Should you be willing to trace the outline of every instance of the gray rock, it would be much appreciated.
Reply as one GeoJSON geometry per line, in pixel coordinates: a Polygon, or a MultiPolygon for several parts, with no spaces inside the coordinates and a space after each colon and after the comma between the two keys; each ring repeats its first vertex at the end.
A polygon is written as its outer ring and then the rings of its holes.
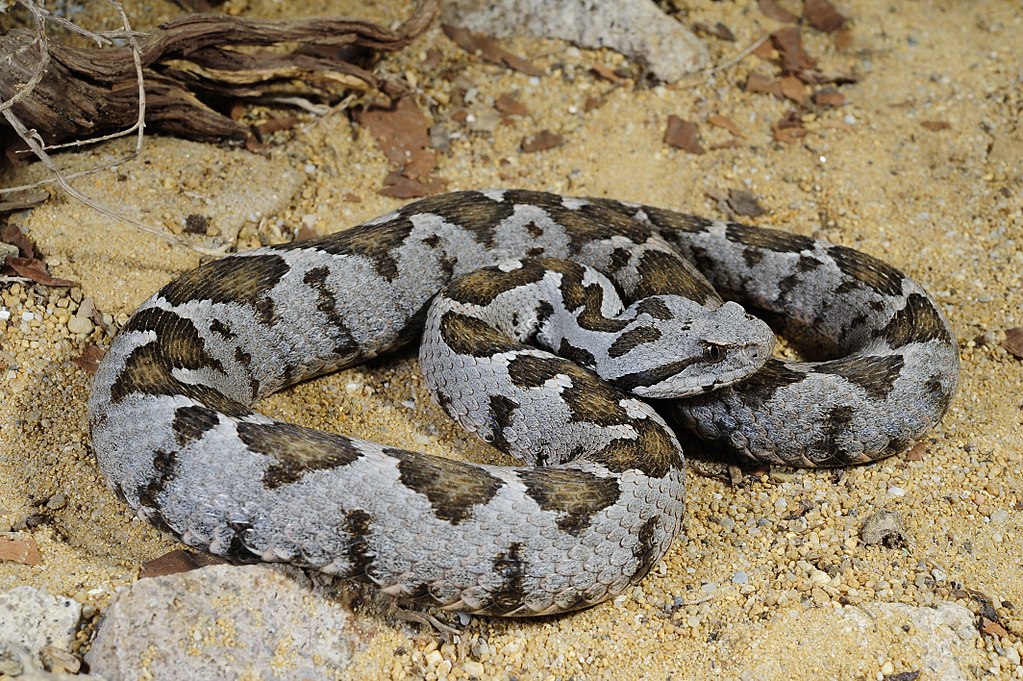
{"type": "Polygon", "coordinates": [[[538,37],[561,38],[589,48],[607,47],[647,63],[655,77],[673,83],[686,75],[705,67],[709,61],[707,51],[699,40],[678,22],[661,12],[651,0],[562,0],[558,2],[543,0],[446,0],[442,12],[442,20],[471,30],[499,37],[520,35],[525,32],[538,37]]]}
{"type": "Polygon", "coordinates": [[[0,642],[14,642],[37,655],[46,645],[70,651],[74,634],[81,619],[81,605],[73,599],[55,597],[30,586],[20,586],[0,593],[0,642]]]}
{"type": "Polygon", "coordinates": [[[120,594],[105,612],[92,648],[86,658],[93,672],[112,681],[146,678],[158,681],[165,679],[202,679],[210,681],[252,678],[275,680],[335,678],[348,666],[353,655],[366,645],[378,628],[375,620],[354,615],[350,609],[331,597],[330,589],[312,586],[302,571],[285,567],[216,565],[186,572],[140,580],[120,594]]]}

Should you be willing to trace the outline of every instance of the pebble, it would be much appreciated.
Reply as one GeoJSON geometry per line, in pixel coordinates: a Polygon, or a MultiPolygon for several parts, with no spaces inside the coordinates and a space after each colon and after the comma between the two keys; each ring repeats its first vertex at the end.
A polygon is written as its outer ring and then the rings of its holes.
{"type": "Polygon", "coordinates": [[[484,678],[485,671],[482,663],[474,660],[467,660],[462,663],[462,672],[466,675],[480,679],[484,678]]]}
{"type": "Polygon", "coordinates": [[[738,585],[744,585],[748,583],[749,579],[748,574],[744,571],[735,571],[731,578],[732,582],[738,585]]]}
{"type": "Polygon", "coordinates": [[[78,316],[74,316],[69,319],[67,323],[68,330],[72,333],[85,335],[91,333],[94,328],[94,324],[90,319],[78,316]]]}

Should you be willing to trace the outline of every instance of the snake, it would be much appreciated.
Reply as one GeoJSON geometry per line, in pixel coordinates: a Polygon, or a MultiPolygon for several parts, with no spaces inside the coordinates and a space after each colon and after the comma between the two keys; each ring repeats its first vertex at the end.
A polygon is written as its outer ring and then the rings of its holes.
{"type": "Polygon", "coordinates": [[[818,467],[864,464],[903,451],[941,421],[957,389],[960,362],[955,336],[941,308],[919,284],[886,262],[858,250],[793,233],[605,198],[581,198],[515,189],[460,191],[431,196],[330,236],[230,254],[179,276],[142,304],[116,335],[95,376],[87,408],[94,454],[113,491],[143,518],[189,545],[236,562],[282,562],[367,584],[406,603],[488,616],[532,616],[566,612],[600,603],[636,584],[659,562],[682,532],[685,505],[683,440],[736,463],[818,467]],[[464,427],[517,460],[516,465],[485,465],[433,455],[278,421],[253,409],[259,399],[300,381],[361,363],[419,341],[419,365],[437,403],[464,427]],[[776,356],[775,332],[798,351],[800,360],[776,356]]]}

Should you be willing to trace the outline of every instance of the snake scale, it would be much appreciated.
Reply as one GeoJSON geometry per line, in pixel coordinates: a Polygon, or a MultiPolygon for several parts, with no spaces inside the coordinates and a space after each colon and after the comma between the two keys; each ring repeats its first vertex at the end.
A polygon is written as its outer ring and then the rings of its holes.
{"type": "Polygon", "coordinates": [[[801,466],[839,466],[876,460],[905,448],[941,420],[957,387],[959,364],[956,340],[941,310],[921,287],[896,269],[857,250],[793,234],[606,199],[582,199],[521,190],[461,191],[430,197],[326,238],[253,250],[210,262],[168,284],[141,306],[116,337],[96,376],[88,409],[96,460],[117,494],[146,519],[191,545],[236,561],[286,562],[369,583],[401,599],[479,614],[517,616],[563,612],[598,603],[642,579],[682,530],[684,458],[675,431],[686,431],[731,459],[801,466]],[[251,409],[260,398],[309,377],[356,364],[417,340],[426,328],[419,361],[438,402],[463,425],[523,461],[523,466],[488,466],[455,461],[276,421],[251,409]],[[743,309],[757,309],[813,362],[772,359],[773,332],[743,309]]]}

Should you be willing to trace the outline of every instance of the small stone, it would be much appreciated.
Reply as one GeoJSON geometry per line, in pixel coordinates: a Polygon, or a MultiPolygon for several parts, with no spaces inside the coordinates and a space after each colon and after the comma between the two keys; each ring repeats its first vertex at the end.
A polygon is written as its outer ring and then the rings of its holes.
{"type": "Polygon", "coordinates": [[[462,665],[462,670],[465,675],[481,679],[484,677],[484,668],[481,662],[473,660],[466,660],[462,665]]]}
{"type": "Polygon", "coordinates": [[[735,571],[731,578],[732,582],[738,585],[744,585],[748,583],[749,579],[748,574],[744,571],[735,571]]]}
{"type": "Polygon", "coordinates": [[[46,507],[51,510],[58,510],[64,508],[67,503],[67,495],[61,491],[52,496],[47,500],[46,507]]]}
{"type": "Polygon", "coordinates": [[[905,527],[898,513],[886,510],[878,510],[866,519],[860,529],[860,536],[866,546],[880,544],[888,548],[897,548],[907,545],[907,536],[905,527]]]}
{"type": "Polygon", "coordinates": [[[76,316],[70,319],[67,323],[68,330],[72,333],[85,335],[91,333],[94,328],[94,323],[89,319],[84,317],[76,316]]]}

